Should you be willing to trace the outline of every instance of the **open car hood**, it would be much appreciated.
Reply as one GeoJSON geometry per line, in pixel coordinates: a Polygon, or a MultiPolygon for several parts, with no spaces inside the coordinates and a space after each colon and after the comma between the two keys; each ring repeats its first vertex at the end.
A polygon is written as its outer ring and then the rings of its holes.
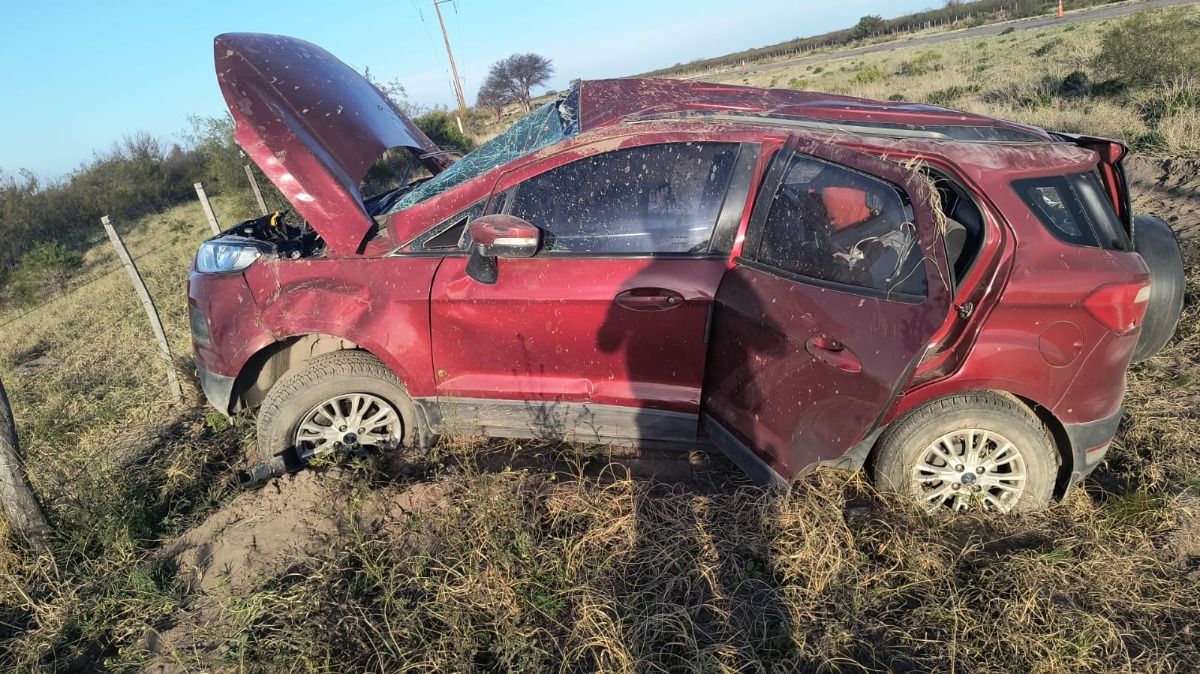
{"type": "Polygon", "coordinates": [[[357,72],[321,48],[302,40],[269,34],[229,33],[215,37],[215,65],[220,88],[236,124],[235,140],[332,249],[343,254],[358,252],[375,223],[365,209],[359,185],[369,167],[389,148],[404,147],[417,154],[425,166],[435,174],[450,165],[450,159],[382,93],[357,72]]]}

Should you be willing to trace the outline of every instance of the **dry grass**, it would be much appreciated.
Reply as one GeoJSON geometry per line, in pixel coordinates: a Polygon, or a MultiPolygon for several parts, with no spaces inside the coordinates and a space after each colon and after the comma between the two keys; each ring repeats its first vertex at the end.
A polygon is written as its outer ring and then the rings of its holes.
{"type": "MultiPolygon", "coordinates": [[[[88,251],[82,278],[95,282],[0,331],[0,373],[9,389],[37,488],[46,500],[58,532],[52,556],[35,557],[10,535],[0,549],[0,669],[7,671],[139,671],[150,662],[187,672],[512,671],[699,672],[872,671],[1073,672],[1184,672],[1200,670],[1200,394],[1200,249],[1188,244],[1188,305],[1175,342],[1130,373],[1127,416],[1106,466],[1080,490],[1045,513],[1004,520],[968,515],[928,518],[848,473],[824,470],[801,482],[787,499],[772,499],[740,482],[721,459],[692,457],[671,479],[651,478],[595,448],[452,442],[430,455],[411,454],[328,470],[343,485],[318,509],[298,511],[297,518],[338,518],[337,533],[324,533],[277,576],[248,579],[249,593],[205,595],[185,585],[163,557],[164,543],[225,505],[235,492],[234,470],[253,434],[247,419],[227,423],[194,407],[172,410],[137,302],[125,278],[105,244],[88,251]],[[145,636],[173,630],[187,639],[166,653],[145,636]],[[436,488],[438,499],[413,505],[422,488],[436,488]]],[[[1099,99],[1027,107],[1013,101],[1040,101],[1043,71],[1031,71],[1032,55],[1056,36],[1018,33],[945,47],[939,58],[899,52],[798,71],[814,88],[917,98],[948,95],[968,107],[1079,130],[1147,128],[1137,110],[1099,99]]],[[[122,228],[155,296],[183,369],[188,347],[183,289],[187,263],[206,229],[193,206],[154,216],[122,228]]],[[[1060,80],[1092,59],[1087,46],[1099,28],[1083,24],[1053,45],[1060,80]]],[[[1173,114],[1158,127],[1182,150],[1195,134],[1195,119],[1173,114]]],[[[231,202],[219,201],[223,221],[232,221],[231,202]]]]}
{"type": "MultiPolygon", "coordinates": [[[[1108,82],[1112,74],[1097,70],[1094,64],[1104,34],[1114,25],[1113,21],[1079,23],[1062,28],[1020,31],[1011,34],[961,40],[927,47],[913,47],[768,71],[742,74],[734,72],[711,76],[712,81],[767,87],[786,87],[847,94],[883,100],[923,102],[1025,122],[1053,130],[1100,135],[1124,140],[1146,154],[1196,156],[1200,149],[1200,107],[1179,107],[1171,116],[1152,124],[1138,114],[1139,104],[1149,98],[1162,97],[1170,87],[1186,89],[1197,100],[1200,84],[1194,81],[1163,83],[1160,87],[1119,91],[1108,82]]],[[[1181,8],[1177,12],[1200,12],[1197,8],[1181,8]]]]}
{"type": "MultiPolygon", "coordinates": [[[[244,428],[230,428],[228,423],[205,424],[197,409],[173,409],[146,318],[127,277],[106,240],[88,250],[73,291],[34,311],[12,310],[0,317],[0,373],[10,394],[30,476],[56,530],[52,556],[30,557],[10,534],[0,553],[0,669],[11,672],[53,669],[106,656],[111,645],[127,642],[174,611],[184,598],[169,572],[151,560],[151,550],[226,497],[233,485],[229,462],[236,460],[244,428]]],[[[197,205],[181,207],[131,223],[117,223],[159,307],[181,371],[188,372],[190,353],[184,294],[188,261],[208,230],[197,205]]],[[[225,199],[215,205],[226,222],[236,216],[225,199]]]]}

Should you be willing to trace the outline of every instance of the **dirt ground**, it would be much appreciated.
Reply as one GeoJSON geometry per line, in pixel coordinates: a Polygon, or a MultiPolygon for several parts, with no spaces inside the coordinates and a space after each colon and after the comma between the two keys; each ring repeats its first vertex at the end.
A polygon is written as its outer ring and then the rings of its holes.
{"type": "Polygon", "coordinates": [[[1134,212],[1139,213],[1155,214],[1169,222],[1182,240],[1193,239],[1200,234],[1200,161],[1184,159],[1155,159],[1132,157],[1126,163],[1127,175],[1134,197],[1134,212]]]}

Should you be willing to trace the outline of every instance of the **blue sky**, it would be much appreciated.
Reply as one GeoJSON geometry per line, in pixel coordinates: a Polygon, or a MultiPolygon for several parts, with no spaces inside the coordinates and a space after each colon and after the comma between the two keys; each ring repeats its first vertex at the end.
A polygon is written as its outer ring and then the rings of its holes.
{"type": "MultiPolygon", "coordinates": [[[[4,88],[0,110],[0,170],[10,174],[23,167],[47,178],[71,171],[127,133],[144,130],[167,142],[178,141],[190,114],[214,116],[226,110],[215,81],[211,40],[218,33],[236,31],[272,32],[300,37],[322,46],[359,70],[366,66],[382,81],[400,78],[414,103],[451,105],[454,101],[446,55],[430,0],[340,3],[321,0],[198,2],[96,0],[85,2],[6,0],[0,27],[0,82],[4,88]]],[[[839,2],[803,0],[606,0],[599,2],[528,0],[459,0],[441,5],[470,104],[491,63],[514,52],[534,51],[550,58],[557,69],[551,84],[559,88],[571,79],[619,76],[846,27],[865,14],[899,15],[940,3],[935,0],[843,0],[839,2]]]]}

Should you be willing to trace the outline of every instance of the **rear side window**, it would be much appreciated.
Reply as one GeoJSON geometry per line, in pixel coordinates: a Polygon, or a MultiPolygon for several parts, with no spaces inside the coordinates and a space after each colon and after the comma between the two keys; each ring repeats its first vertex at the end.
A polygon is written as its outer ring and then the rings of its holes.
{"type": "Polygon", "coordinates": [[[771,202],[755,261],[790,274],[878,291],[913,296],[924,296],[927,290],[925,273],[912,210],[906,196],[891,184],[851,169],[802,155],[791,158],[781,183],[771,202]]]}
{"type": "Polygon", "coordinates": [[[740,145],[731,143],[669,143],[617,150],[578,160],[531,178],[519,186],[508,212],[530,222],[545,231],[544,251],[555,253],[622,254],[678,254],[707,252],[714,225],[731,177],[740,145]]]}
{"type": "Polygon", "coordinates": [[[1067,243],[1113,250],[1129,250],[1129,243],[1121,224],[1094,173],[1089,172],[1070,175],[1026,179],[1013,182],[1014,188],[1036,216],[1055,237],[1067,243]]]}

